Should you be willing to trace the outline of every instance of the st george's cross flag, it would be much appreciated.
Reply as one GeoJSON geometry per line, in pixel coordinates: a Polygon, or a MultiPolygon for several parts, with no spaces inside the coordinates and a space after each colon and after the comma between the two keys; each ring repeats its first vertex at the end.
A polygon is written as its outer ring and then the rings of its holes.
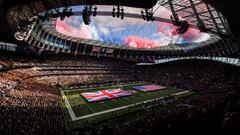
{"type": "Polygon", "coordinates": [[[126,96],[129,96],[133,94],[132,92],[123,90],[118,88],[119,89],[104,90],[92,92],[81,93],[81,94],[87,101],[92,102],[107,100],[113,99],[126,96]]]}

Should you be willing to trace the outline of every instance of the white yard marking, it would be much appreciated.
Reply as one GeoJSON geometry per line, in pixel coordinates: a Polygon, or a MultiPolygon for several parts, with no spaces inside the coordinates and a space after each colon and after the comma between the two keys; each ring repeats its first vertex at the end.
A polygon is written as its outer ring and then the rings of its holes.
{"type": "MultiPolygon", "coordinates": [[[[77,117],[76,116],[67,98],[64,93],[64,91],[61,91],[61,93],[62,95],[66,105],[69,113],[71,117],[72,121],[81,120],[86,118],[90,118],[91,117],[100,115],[105,114],[107,113],[116,111],[125,109],[136,106],[142,104],[148,103],[153,101],[155,100],[159,100],[164,98],[166,97],[161,97],[149,100],[148,100],[141,102],[136,103],[125,106],[120,107],[116,108],[103,111],[94,113],[88,115],[77,117]]],[[[174,93],[176,94],[171,94],[171,96],[175,96],[182,95],[190,92],[188,91],[182,91],[184,92],[174,93]]]]}
{"type": "Polygon", "coordinates": [[[61,91],[61,94],[64,100],[66,106],[70,115],[72,120],[76,119],[76,116],[67,98],[64,92],[65,91],[61,91]]]}
{"type": "Polygon", "coordinates": [[[79,97],[82,101],[83,102],[90,108],[92,112],[95,112],[91,106],[85,102],[85,101],[81,96],[80,94],[79,97]]]}
{"type": "Polygon", "coordinates": [[[182,95],[190,92],[188,91],[184,91],[182,92],[176,93],[171,95],[171,96],[175,96],[182,95]]]}

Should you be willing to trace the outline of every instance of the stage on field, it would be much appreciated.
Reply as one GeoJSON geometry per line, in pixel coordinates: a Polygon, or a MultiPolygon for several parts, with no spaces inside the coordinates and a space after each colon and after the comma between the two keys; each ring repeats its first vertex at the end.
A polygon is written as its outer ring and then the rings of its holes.
{"type": "Polygon", "coordinates": [[[145,85],[141,86],[136,86],[132,88],[138,91],[148,92],[160,90],[166,89],[166,87],[157,85],[145,85]]]}
{"type": "Polygon", "coordinates": [[[86,100],[90,102],[94,102],[108,100],[114,99],[122,97],[129,96],[133,94],[133,92],[120,89],[120,88],[117,89],[105,90],[90,92],[81,93],[81,94],[86,100]]]}

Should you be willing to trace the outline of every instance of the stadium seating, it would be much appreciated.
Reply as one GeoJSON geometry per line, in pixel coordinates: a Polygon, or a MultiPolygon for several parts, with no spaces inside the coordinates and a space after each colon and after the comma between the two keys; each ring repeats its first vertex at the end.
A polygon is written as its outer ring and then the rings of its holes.
{"type": "Polygon", "coordinates": [[[150,66],[141,66],[138,70],[142,73],[138,75],[139,79],[144,79],[155,82],[159,83],[165,86],[174,86],[179,87],[185,89],[190,89],[196,91],[208,92],[208,93],[212,92],[214,93],[221,92],[225,92],[231,90],[238,90],[239,86],[240,78],[233,74],[239,74],[239,68],[231,65],[220,63],[222,62],[215,62],[208,60],[184,60],[180,61],[176,61],[158,65],[150,66]]]}
{"type": "MultiPolygon", "coordinates": [[[[139,66],[132,68],[135,63],[107,58],[84,57],[86,56],[73,57],[63,56],[59,57],[50,55],[42,59],[24,59],[6,55],[13,58],[3,61],[6,63],[13,63],[15,68],[0,72],[0,101],[0,117],[0,134],[72,134],[66,127],[59,101],[60,96],[57,85],[88,85],[96,83],[122,82],[139,81],[149,81],[158,83],[164,86],[171,86],[199,92],[203,94],[195,101],[187,100],[183,101],[184,106],[177,105],[167,109],[163,109],[148,117],[138,119],[130,123],[127,123],[119,127],[113,128],[104,127],[99,131],[93,126],[82,129],[77,129],[75,133],[92,135],[101,134],[105,134],[111,132],[117,135],[123,135],[127,133],[132,134],[149,134],[161,128],[174,127],[208,127],[208,126],[220,128],[239,127],[238,121],[240,108],[239,85],[240,80],[239,75],[239,67],[206,60],[186,60],[166,63],[158,65],[146,66],[139,66]]],[[[124,116],[113,119],[124,119],[124,116]]]]}
{"type": "Polygon", "coordinates": [[[69,85],[76,84],[86,85],[96,83],[105,83],[110,81],[121,82],[127,82],[136,80],[133,76],[129,75],[129,69],[131,62],[129,63],[121,61],[112,61],[112,59],[104,58],[100,60],[95,58],[79,57],[74,57],[70,58],[64,57],[52,57],[46,60],[26,59],[18,58],[7,54],[8,60],[4,59],[5,62],[14,64],[15,69],[9,69],[8,71],[0,72],[1,75],[0,80],[0,97],[1,101],[0,104],[1,108],[0,115],[1,115],[0,122],[0,134],[33,134],[37,133],[44,134],[70,134],[66,127],[59,103],[59,92],[57,86],[55,88],[56,82],[60,85],[66,85],[66,81],[69,85]]]}

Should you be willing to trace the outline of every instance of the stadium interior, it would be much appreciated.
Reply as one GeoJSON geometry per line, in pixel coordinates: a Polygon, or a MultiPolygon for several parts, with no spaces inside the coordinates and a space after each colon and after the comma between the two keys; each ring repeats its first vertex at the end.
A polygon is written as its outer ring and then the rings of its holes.
{"type": "Polygon", "coordinates": [[[14,1],[0,0],[0,135],[43,135],[102,135],[106,134],[119,135],[148,135],[161,132],[161,129],[177,128],[190,129],[240,129],[240,39],[239,14],[238,3],[224,0],[20,0],[14,1]]]}

